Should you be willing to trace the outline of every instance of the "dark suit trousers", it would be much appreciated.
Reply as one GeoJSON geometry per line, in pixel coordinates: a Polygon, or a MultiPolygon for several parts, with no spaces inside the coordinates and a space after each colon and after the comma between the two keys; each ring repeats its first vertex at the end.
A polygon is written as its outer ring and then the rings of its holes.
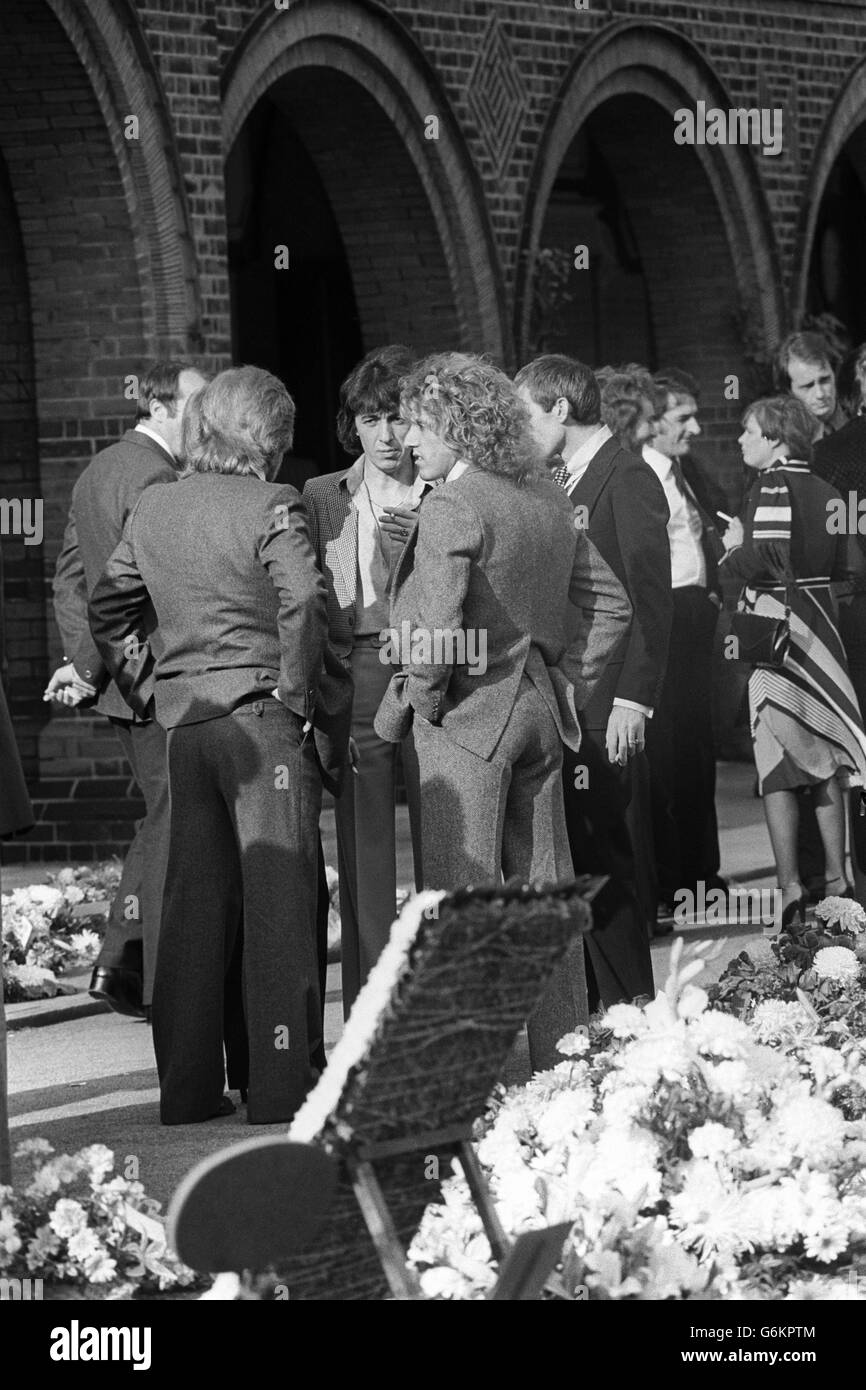
{"type": "Polygon", "coordinates": [[[662,691],[651,720],[647,721],[646,751],[652,778],[652,818],[660,898],[671,904],[678,889],[696,890],[698,882],[709,884],[719,876],[720,859],[715,802],[716,761],[712,720],[712,655],[718,610],[701,587],[689,586],[673,590],[674,607],[668,661],[662,691]]]}
{"type": "Polygon", "coordinates": [[[382,740],[374,730],[373,720],[393,674],[393,667],[379,660],[380,647],[358,644],[351,655],[354,690],[351,732],[359,751],[358,773],[346,772],[341,793],[335,802],[341,923],[341,969],[344,1018],[348,1016],[359,991],[388,940],[396,912],[396,840],[395,819],[398,754],[402,751],[414,850],[416,886],[421,882],[417,763],[411,736],[400,745],[382,740]]]}
{"type": "Polygon", "coordinates": [[[146,815],[137,825],[136,834],[126,854],[119,887],[110,909],[105,937],[97,963],[102,968],[128,970],[143,976],[143,1003],[151,1004],[169,839],[169,803],[166,764],[166,732],[155,720],[142,724],[111,717],[110,721],[116,732],[145,802],[146,815]]]}
{"type": "Polygon", "coordinates": [[[223,1010],[225,978],[234,954],[239,923],[243,917],[242,985],[249,1043],[249,1122],[268,1123],[289,1121],[317,1077],[311,1060],[321,1048],[322,1017],[316,944],[318,824],[322,788],[311,740],[301,736],[302,720],[273,700],[259,700],[225,716],[172,729],[168,741],[168,767],[172,802],[171,837],[153,1007],[153,1029],[164,1123],[188,1123],[208,1118],[218,1108],[224,1087],[223,1010]]]}
{"type": "Polygon", "coordinates": [[[629,1001],[639,995],[655,995],[646,917],[638,899],[635,855],[626,817],[633,793],[634,768],[611,765],[605,749],[605,730],[586,730],[579,754],[565,748],[563,786],[567,829],[575,873],[608,874],[612,880],[595,915],[595,926],[585,939],[590,1009],[629,1001]],[[575,788],[575,770],[580,767],[586,768],[585,787],[575,788]]]}

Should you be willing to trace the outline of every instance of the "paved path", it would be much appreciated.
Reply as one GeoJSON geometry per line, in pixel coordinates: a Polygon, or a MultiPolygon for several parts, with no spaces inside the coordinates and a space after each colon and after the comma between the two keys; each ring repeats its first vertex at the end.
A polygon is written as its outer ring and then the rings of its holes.
{"type": "MultiPolygon", "coordinates": [[[[9,1052],[13,1139],[43,1135],[62,1153],[92,1142],[106,1143],[115,1153],[121,1173],[141,1179],[150,1195],[165,1204],[182,1176],[199,1157],[252,1134],[281,1133],[283,1126],[249,1128],[242,1109],[236,1115],[200,1125],[165,1128],[159,1125],[157,1081],[148,1026],[110,1013],[10,1033],[9,1052]]],[[[753,888],[772,885],[770,849],[759,801],[753,795],[754,773],[748,764],[721,764],[718,803],[723,852],[722,873],[753,888]]],[[[687,936],[723,941],[723,953],[713,972],[762,932],[759,924],[710,929],[689,928],[687,936]]],[[[326,1044],[330,1049],[340,1035],[342,1024],[338,966],[330,966],[326,1007],[326,1044]]],[[[406,814],[401,810],[399,840],[399,881],[411,881],[411,855],[406,814]]],[[[23,870],[17,866],[3,871],[3,889],[43,879],[45,866],[23,870]]],[[[664,983],[673,937],[654,942],[653,959],[657,984],[664,983]]],[[[323,821],[326,860],[336,863],[332,812],[326,812],[323,821]]],[[[521,1058],[509,1079],[521,1080],[521,1058]]]]}

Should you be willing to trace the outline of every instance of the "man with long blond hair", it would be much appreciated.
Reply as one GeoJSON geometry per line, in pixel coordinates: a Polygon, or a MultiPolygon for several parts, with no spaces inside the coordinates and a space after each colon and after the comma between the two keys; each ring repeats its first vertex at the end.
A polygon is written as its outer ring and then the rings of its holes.
{"type": "MultiPolygon", "coordinates": [[[[411,630],[402,670],[393,677],[375,722],[381,736],[395,740],[413,730],[420,771],[424,885],[449,890],[518,876],[523,882],[552,883],[572,876],[561,784],[562,742],[577,750],[581,739],[577,713],[628,627],[631,609],[622,586],[585,535],[575,530],[569,499],[549,479],[529,432],[528,413],[506,375],[478,357],[450,352],[425,358],[403,381],[402,404],[413,423],[405,442],[415,453],[423,480],[439,483],[426,498],[395,575],[391,626],[411,630]],[[465,653],[484,651],[484,661],[466,662],[465,653]]],[[[576,968],[563,972],[529,1026],[530,1055],[536,1069],[556,1064],[556,1040],[586,1015],[585,987],[578,953],[576,968]]]]}

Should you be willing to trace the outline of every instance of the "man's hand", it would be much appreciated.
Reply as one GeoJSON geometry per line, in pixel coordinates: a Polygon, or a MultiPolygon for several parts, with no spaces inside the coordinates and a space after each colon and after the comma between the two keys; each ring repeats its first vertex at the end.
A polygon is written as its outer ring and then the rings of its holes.
{"type": "Polygon", "coordinates": [[[726,552],[734,548],[742,545],[744,540],[744,529],[742,520],[736,516],[729,524],[722,538],[726,552]]]}
{"type": "Polygon", "coordinates": [[[390,507],[385,509],[385,513],[380,524],[383,531],[396,543],[403,544],[408,540],[418,521],[418,512],[409,508],[390,507]]]}
{"type": "Polygon", "coordinates": [[[55,701],[74,708],[83,702],[95,699],[97,692],[95,687],[79,676],[72,662],[68,662],[54,672],[43,695],[43,701],[55,701]]]}
{"type": "MultiPolygon", "coordinates": [[[[302,729],[302,735],[306,735],[312,727],[312,722],[308,720],[304,722],[302,729]]],[[[276,699],[278,702],[283,703],[277,687],[274,687],[271,692],[272,697],[276,699]]]]}
{"type": "Polygon", "coordinates": [[[610,762],[625,766],[630,758],[645,747],[645,723],[646,717],[642,712],[626,707],[614,705],[609,718],[606,733],[606,746],[610,762]]]}

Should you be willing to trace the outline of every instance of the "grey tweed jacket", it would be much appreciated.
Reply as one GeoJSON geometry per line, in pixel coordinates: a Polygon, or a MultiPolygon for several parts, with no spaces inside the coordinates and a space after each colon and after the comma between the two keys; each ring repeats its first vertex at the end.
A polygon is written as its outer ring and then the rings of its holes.
{"type": "Polygon", "coordinates": [[[581,739],[578,715],[604,668],[627,636],[632,610],[624,588],[584,533],[575,529],[573,509],[564,491],[546,478],[523,485],[472,467],[461,476],[433,490],[422,503],[418,525],[400,557],[392,588],[392,628],[399,633],[406,621],[413,632],[472,631],[486,642],[486,670],[444,661],[416,662],[413,645],[404,669],[393,677],[376,717],[376,732],[393,741],[405,736],[415,713],[446,729],[455,742],[484,759],[491,758],[513,708],[523,673],[532,680],[550,709],[563,741],[577,751],[581,739]]]}

